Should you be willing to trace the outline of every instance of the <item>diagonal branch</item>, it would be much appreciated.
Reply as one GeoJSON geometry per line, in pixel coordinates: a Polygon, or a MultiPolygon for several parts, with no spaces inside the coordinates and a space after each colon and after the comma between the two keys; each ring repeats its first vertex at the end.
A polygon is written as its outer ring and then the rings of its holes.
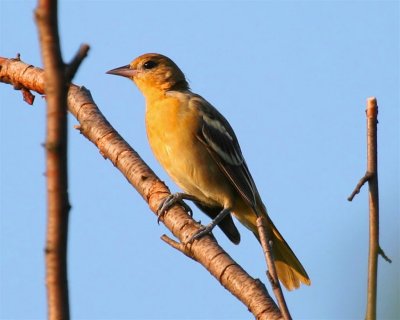
{"type": "MultiPolygon", "coordinates": [[[[80,123],[79,128],[80,132],[98,147],[102,155],[110,160],[121,172],[138,192],[148,203],[151,210],[155,213],[163,199],[169,194],[169,190],[165,185],[144,162],[136,152],[124,141],[103,116],[93,101],[89,91],[85,88],[71,85],[68,92],[68,104],[69,110],[80,123]]],[[[258,280],[252,278],[220,247],[212,236],[205,236],[192,244],[185,246],[176,245],[183,253],[195,260],[205,267],[220,283],[243,303],[257,319],[281,319],[282,315],[263,284],[258,280]]],[[[21,62],[0,58],[0,82],[5,78],[7,83],[21,82],[26,88],[40,93],[44,91],[42,70],[25,64],[21,62]]],[[[165,213],[161,220],[172,233],[182,242],[197,232],[199,225],[181,208],[177,206],[165,213]]]]}
{"type": "Polygon", "coordinates": [[[66,79],[68,83],[71,82],[75,75],[79,67],[83,60],[87,55],[90,48],[88,44],[82,44],[74,57],[71,61],[66,67],[65,72],[66,79]]]}
{"type": "Polygon", "coordinates": [[[352,201],[356,195],[360,193],[362,186],[371,179],[373,178],[373,173],[367,171],[363,177],[360,180],[351,194],[347,199],[348,201],[352,201]]]}

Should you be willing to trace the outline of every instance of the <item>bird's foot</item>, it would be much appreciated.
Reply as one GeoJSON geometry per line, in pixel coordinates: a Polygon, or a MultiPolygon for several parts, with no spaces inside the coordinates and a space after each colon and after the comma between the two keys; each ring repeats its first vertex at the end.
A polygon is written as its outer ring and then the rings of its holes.
{"type": "Polygon", "coordinates": [[[185,242],[186,244],[191,243],[195,240],[197,240],[206,235],[211,233],[215,226],[217,226],[221,221],[221,220],[225,218],[228,213],[229,215],[229,209],[227,208],[221,211],[209,224],[205,226],[201,226],[201,228],[185,242]]]}
{"type": "Polygon", "coordinates": [[[215,226],[215,225],[212,221],[211,223],[205,226],[201,226],[199,230],[187,240],[186,239],[185,244],[189,244],[193,242],[195,240],[197,240],[201,238],[206,235],[211,234],[213,229],[215,226]]]}
{"type": "Polygon", "coordinates": [[[194,198],[184,193],[173,193],[175,194],[171,194],[164,199],[157,210],[157,214],[158,218],[157,222],[159,223],[163,215],[172,207],[176,204],[178,204],[183,207],[184,210],[192,217],[193,213],[191,208],[183,201],[183,199],[194,200],[194,198]]]}

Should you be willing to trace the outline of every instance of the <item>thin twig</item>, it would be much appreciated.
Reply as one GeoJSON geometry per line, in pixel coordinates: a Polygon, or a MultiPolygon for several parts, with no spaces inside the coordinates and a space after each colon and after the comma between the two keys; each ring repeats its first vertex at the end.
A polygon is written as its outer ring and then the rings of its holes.
{"type": "Polygon", "coordinates": [[[190,244],[187,245],[181,242],[178,242],[172,239],[166,235],[165,234],[161,236],[161,238],[162,240],[173,248],[179,251],[184,254],[188,257],[196,261],[195,257],[194,257],[189,248],[190,246],[190,244]]]}
{"type": "Polygon", "coordinates": [[[283,317],[283,318],[287,320],[292,318],[289,311],[281,288],[276,269],[274,260],[271,249],[271,244],[270,229],[267,225],[266,219],[261,216],[257,218],[257,224],[258,232],[260,240],[264,253],[268,268],[267,275],[272,287],[274,294],[276,298],[283,317]]]}
{"type": "Polygon", "coordinates": [[[22,94],[23,98],[24,101],[30,105],[33,105],[35,98],[35,96],[26,88],[19,84],[14,84],[14,86],[13,86],[15,90],[20,90],[22,94]]]}
{"type": "Polygon", "coordinates": [[[21,91],[23,96],[23,100],[29,104],[29,105],[33,105],[35,97],[29,90],[25,88],[21,88],[21,91]]]}
{"type": "MultiPolygon", "coordinates": [[[[20,90],[22,94],[23,98],[24,101],[30,105],[33,105],[35,98],[35,96],[31,93],[29,89],[25,88],[24,86],[17,82],[16,83],[12,83],[14,89],[16,90],[20,90]]],[[[21,61],[19,52],[18,54],[17,52],[16,58],[10,59],[16,61],[21,61]]],[[[4,58],[0,57],[0,62],[1,64],[4,60],[4,58]]],[[[2,79],[4,82],[9,83],[6,79],[2,79]]]]}
{"type": "Polygon", "coordinates": [[[79,67],[84,59],[87,55],[90,48],[91,47],[87,44],[82,44],[78,50],[74,57],[68,65],[67,64],[65,68],[66,80],[69,82],[71,82],[75,75],[79,67]]]}
{"type": "Polygon", "coordinates": [[[379,247],[378,252],[378,253],[383,259],[389,263],[392,263],[392,261],[385,253],[381,247],[379,247]]]}
{"type": "Polygon", "coordinates": [[[348,201],[352,201],[354,199],[355,195],[359,194],[363,185],[367,182],[372,178],[373,178],[373,174],[372,173],[367,171],[363,177],[360,180],[356,186],[352,193],[347,199],[348,201]]]}

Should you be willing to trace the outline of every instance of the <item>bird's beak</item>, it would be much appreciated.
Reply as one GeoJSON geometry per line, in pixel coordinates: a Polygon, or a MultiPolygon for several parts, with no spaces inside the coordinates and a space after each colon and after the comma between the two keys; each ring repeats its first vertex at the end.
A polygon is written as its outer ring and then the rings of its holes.
{"type": "Polygon", "coordinates": [[[109,74],[116,75],[129,78],[132,79],[135,75],[137,71],[138,70],[132,69],[131,70],[130,65],[125,65],[127,66],[124,66],[110,70],[105,73],[109,74]]]}

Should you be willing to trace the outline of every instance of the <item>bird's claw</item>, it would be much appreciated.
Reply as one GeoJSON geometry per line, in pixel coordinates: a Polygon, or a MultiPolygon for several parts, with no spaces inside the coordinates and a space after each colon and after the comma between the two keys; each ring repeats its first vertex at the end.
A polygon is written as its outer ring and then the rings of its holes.
{"type": "Polygon", "coordinates": [[[201,226],[199,230],[186,241],[186,243],[190,243],[197,239],[199,239],[204,236],[211,233],[214,227],[218,225],[226,216],[228,213],[229,215],[229,209],[225,208],[207,225],[205,226],[201,226]]]}
{"type": "Polygon", "coordinates": [[[185,244],[189,244],[193,242],[195,240],[197,240],[203,237],[203,236],[212,234],[212,231],[214,227],[214,226],[212,223],[205,226],[201,226],[199,230],[187,240],[186,239],[185,244]]]}
{"type": "Polygon", "coordinates": [[[193,217],[193,212],[189,205],[188,205],[182,200],[180,200],[179,203],[188,214],[191,217],[193,217]]]}
{"type": "Polygon", "coordinates": [[[159,206],[157,210],[157,212],[158,216],[162,215],[167,211],[175,204],[177,200],[175,196],[175,194],[171,194],[165,198],[159,206]]]}
{"type": "Polygon", "coordinates": [[[175,193],[168,196],[167,196],[159,206],[157,210],[157,214],[158,218],[157,222],[159,223],[164,214],[172,207],[176,204],[177,204],[181,205],[186,212],[192,217],[193,215],[192,209],[183,201],[183,194],[179,193],[175,193]]]}

